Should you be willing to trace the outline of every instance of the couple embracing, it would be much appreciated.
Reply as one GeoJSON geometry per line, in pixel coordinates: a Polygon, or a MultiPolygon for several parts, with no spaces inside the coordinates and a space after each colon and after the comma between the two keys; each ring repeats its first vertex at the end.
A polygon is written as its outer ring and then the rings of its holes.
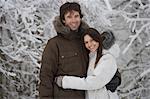
{"type": "Polygon", "coordinates": [[[82,16],[80,5],[75,2],[67,2],[60,7],[60,15],[56,17],[53,23],[56,31],[57,35],[49,40],[44,50],[42,57],[42,64],[40,72],[40,81],[41,79],[39,90],[40,99],[117,99],[119,98],[117,94],[116,89],[121,83],[121,78],[117,69],[116,59],[119,55],[120,50],[118,45],[115,42],[115,38],[112,31],[108,30],[103,32],[104,33],[100,33],[95,29],[90,27],[82,20],[83,14],[82,16]]]}

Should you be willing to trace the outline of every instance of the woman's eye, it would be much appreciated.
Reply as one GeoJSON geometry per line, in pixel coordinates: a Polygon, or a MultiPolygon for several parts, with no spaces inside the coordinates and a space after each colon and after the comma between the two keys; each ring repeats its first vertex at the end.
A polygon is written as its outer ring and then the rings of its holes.
{"type": "Polygon", "coordinates": [[[86,44],[89,42],[84,42],[86,44]]]}
{"type": "Polygon", "coordinates": [[[89,41],[91,42],[95,41],[93,40],[93,39],[89,41]]]}

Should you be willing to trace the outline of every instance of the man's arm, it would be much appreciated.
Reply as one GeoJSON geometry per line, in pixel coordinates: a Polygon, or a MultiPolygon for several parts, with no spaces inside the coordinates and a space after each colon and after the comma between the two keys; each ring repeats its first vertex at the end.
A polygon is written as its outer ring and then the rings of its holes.
{"type": "Polygon", "coordinates": [[[51,41],[50,39],[46,46],[43,53],[42,58],[42,60],[40,72],[40,80],[39,93],[40,99],[54,99],[53,85],[54,79],[54,73],[56,72],[57,62],[58,57],[57,56],[57,48],[55,42],[51,41]]]}
{"type": "Polygon", "coordinates": [[[111,92],[115,92],[115,91],[117,88],[121,83],[121,75],[118,70],[118,68],[114,76],[110,82],[106,85],[107,90],[110,90],[111,92]]]}

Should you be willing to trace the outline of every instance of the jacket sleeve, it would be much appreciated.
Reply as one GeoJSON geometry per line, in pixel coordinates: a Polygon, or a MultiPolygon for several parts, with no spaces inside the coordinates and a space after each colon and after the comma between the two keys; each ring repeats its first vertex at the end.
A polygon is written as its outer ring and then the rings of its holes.
{"type": "Polygon", "coordinates": [[[40,80],[39,93],[40,99],[53,99],[53,87],[54,75],[56,71],[57,64],[58,58],[57,47],[56,43],[50,40],[49,40],[45,48],[43,53],[42,58],[40,73],[40,80]]]}
{"type": "Polygon", "coordinates": [[[108,82],[106,86],[107,90],[110,90],[111,92],[115,92],[117,88],[121,83],[121,73],[120,75],[118,68],[114,76],[109,83],[108,82]]]}
{"type": "Polygon", "coordinates": [[[104,54],[98,63],[93,73],[93,75],[89,76],[85,77],[87,78],[83,78],[72,76],[64,76],[63,80],[62,81],[62,87],[65,88],[75,89],[84,90],[94,90],[99,89],[105,86],[113,77],[117,69],[116,61],[114,57],[112,55],[108,54],[105,55],[104,54]]]}

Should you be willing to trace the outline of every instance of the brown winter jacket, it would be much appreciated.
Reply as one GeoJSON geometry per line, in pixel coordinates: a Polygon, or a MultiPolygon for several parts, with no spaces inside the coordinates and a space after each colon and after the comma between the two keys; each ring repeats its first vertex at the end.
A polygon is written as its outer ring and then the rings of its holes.
{"type": "Polygon", "coordinates": [[[87,75],[86,74],[88,63],[88,56],[85,50],[84,45],[82,40],[81,42],[81,35],[88,26],[87,24],[82,21],[78,32],[72,32],[66,27],[61,23],[59,17],[56,17],[54,21],[54,26],[56,30],[58,35],[55,37],[49,40],[44,50],[42,58],[42,62],[40,74],[40,79],[41,81],[39,91],[40,99],[85,99],[85,96],[84,91],[75,90],[67,89],[63,89],[57,86],[54,81],[55,77],[61,75],[69,75],[82,77],[87,75]]]}

